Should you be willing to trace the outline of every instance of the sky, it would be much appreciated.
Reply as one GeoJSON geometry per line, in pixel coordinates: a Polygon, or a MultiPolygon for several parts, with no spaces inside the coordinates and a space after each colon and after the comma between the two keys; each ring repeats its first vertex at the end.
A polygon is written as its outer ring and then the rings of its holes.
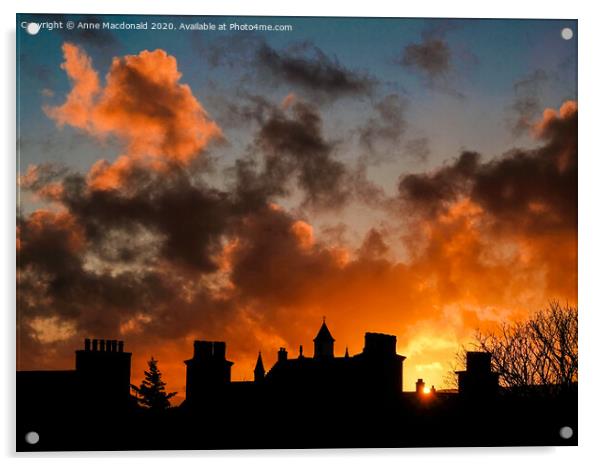
{"type": "Polygon", "coordinates": [[[17,209],[18,369],[68,369],[84,337],[122,339],[133,354],[133,383],[140,379],[147,359],[155,356],[171,391],[185,392],[184,365],[195,339],[226,340],[235,380],[250,380],[258,350],[269,368],[282,345],[294,356],[300,344],[311,354],[313,339],[324,317],[335,339],[335,354],[360,353],[365,331],[396,334],[398,353],[406,356],[403,387],[409,391],[418,377],[444,388],[457,351],[476,331],[523,319],[552,300],[577,304],[577,22],[573,20],[470,20],[418,19],[19,15],[17,21],[18,204],[17,209]],[[149,30],[79,29],[78,24],[143,22],[149,30]],[[286,31],[235,31],[230,25],[287,25],[286,31]],[[225,24],[226,31],[185,30],[180,25],[225,24]],[[38,34],[30,35],[23,26],[32,21],[44,25],[38,34]],[[565,27],[574,31],[569,41],[560,34],[565,27]],[[47,28],[45,22],[62,22],[63,28],[47,28]],[[150,30],[154,22],[174,29],[150,30]]]}

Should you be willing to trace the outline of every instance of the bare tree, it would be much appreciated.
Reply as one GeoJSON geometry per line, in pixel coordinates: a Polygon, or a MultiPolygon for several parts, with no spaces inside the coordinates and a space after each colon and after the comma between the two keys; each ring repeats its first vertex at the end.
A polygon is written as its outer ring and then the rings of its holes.
{"type": "Polygon", "coordinates": [[[536,344],[536,355],[541,359],[536,366],[538,383],[556,384],[566,386],[577,381],[578,373],[578,323],[577,308],[568,305],[563,307],[557,302],[552,302],[545,311],[538,312],[529,322],[530,331],[536,344]]]}
{"type": "MultiPolygon", "coordinates": [[[[492,370],[500,374],[500,385],[511,388],[525,388],[540,385],[556,386],[565,389],[578,380],[578,347],[577,343],[578,329],[577,308],[567,304],[563,306],[558,301],[551,301],[547,307],[537,312],[526,321],[513,323],[503,323],[496,330],[487,332],[476,331],[474,340],[467,349],[490,352],[492,356],[492,370]]],[[[455,368],[459,361],[464,361],[467,348],[463,346],[456,356],[455,368]]]]}

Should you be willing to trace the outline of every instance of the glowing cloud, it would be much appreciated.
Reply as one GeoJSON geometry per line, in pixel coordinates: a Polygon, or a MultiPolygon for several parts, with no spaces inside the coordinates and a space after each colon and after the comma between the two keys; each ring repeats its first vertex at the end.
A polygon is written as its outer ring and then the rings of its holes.
{"type": "Polygon", "coordinates": [[[66,72],[72,83],[72,88],[63,104],[56,107],[44,107],[46,114],[60,126],[69,125],[84,130],[98,138],[114,136],[125,143],[125,154],[114,164],[99,161],[91,173],[91,185],[98,189],[105,189],[117,187],[124,172],[134,161],[151,160],[155,169],[165,168],[169,163],[188,163],[199,155],[207,146],[209,142],[222,136],[219,126],[209,118],[203,107],[193,94],[189,86],[180,82],[181,74],[178,69],[176,59],[160,49],[114,58],[105,80],[105,86],[101,87],[90,57],[77,45],[66,43],[62,47],[65,60],[61,66],[66,72]]]}

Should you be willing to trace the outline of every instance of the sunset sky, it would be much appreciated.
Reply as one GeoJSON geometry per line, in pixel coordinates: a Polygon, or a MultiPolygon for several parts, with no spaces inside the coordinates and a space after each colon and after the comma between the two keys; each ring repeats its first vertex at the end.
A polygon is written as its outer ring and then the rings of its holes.
{"type": "Polygon", "coordinates": [[[146,360],[155,356],[171,391],[184,395],[184,360],[191,356],[193,339],[226,340],[235,380],[250,380],[258,350],[270,368],[281,345],[294,357],[302,344],[308,354],[324,315],[335,340],[335,355],[361,352],[366,330],[397,335],[397,352],[405,356],[404,389],[411,390],[417,377],[442,388],[457,349],[478,329],[520,319],[554,299],[577,304],[577,21],[294,18],[97,17],[21,15],[17,21],[106,21],[195,23],[200,22],[293,25],[289,32],[125,31],[44,30],[33,36],[17,25],[19,192],[17,239],[18,261],[18,369],[69,369],[84,337],[121,339],[133,354],[132,383],[140,381],[146,360]],[[574,37],[565,41],[560,30],[571,27],[574,37]]]}

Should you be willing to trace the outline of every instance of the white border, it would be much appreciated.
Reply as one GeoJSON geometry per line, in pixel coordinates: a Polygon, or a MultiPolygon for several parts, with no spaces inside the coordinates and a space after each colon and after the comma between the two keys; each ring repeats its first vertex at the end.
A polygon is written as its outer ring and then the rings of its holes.
{"type": "Polygon", "coordinates": [[[593,1],[563,1],[530,2],[523,0],[507,0],[503,2],[479,2],[471,0],[402,2],[375,0],[355,4],[327,2],[323,0],[267,1],[218,0],[214,2],[186,0],[147,1],[133,0],[94,0],[86,2],[70,0],[24,0],[16,1],[4,0],[0,5],[0,19],[3,41],[0,76],[3,108],[0,112],[3,147],[0,177],[3,194],[1,203],[1,266],[0,294],[3,298],[2,372],[5,376],[0,384],[1,399],[4,404],[0,424],[1,451],[11,464],[19,456],[29,465],[40,457],[48,464],[102,464],[108,459],[129,464],[165,464],[169,457],[183,463],[229,464],[242,461],[250,465],[281,465],[283,461],[293,465],[311,462],[317,465],[362,465],[369,461],[381,464],[444,464],[481,465],[485,459],[490,465],[527,464],[595,464],[600,458],[601,411],[600,406],[602,383],[599,356],[602,327],[602,294],[600,287],[602,224],[600,218],[602,158],[599,141],[602,103],[600,89],[601,64],[599,46],[602,42],[599,32],[602,28],[600,10],[593,1]],[[14,454],[15,288],[15,58],[15,12],[76,13],[96,13],[309,16],[489,17],[510,18],[577,18],[579,22],[579,151],[579,248],[580,376],[579,424],[580,448],[554,448],[359,450],[177,452],[98,453],[14,454]]]}

